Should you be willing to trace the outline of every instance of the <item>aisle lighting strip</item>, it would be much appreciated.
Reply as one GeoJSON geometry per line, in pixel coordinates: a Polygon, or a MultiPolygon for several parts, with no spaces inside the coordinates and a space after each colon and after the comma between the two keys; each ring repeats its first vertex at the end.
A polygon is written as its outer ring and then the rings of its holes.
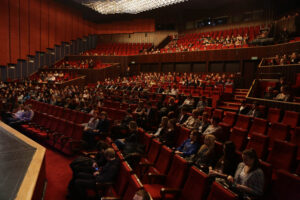
{"type": "Polygon", "coordinates": [[[84,3],[83,4],[101,13],[102,14],[110,14],[125,13],[136,14],[145,11],[167,6],[174,4],[180,3],[189,0],[99,0],[94,2],[84,3]]]}

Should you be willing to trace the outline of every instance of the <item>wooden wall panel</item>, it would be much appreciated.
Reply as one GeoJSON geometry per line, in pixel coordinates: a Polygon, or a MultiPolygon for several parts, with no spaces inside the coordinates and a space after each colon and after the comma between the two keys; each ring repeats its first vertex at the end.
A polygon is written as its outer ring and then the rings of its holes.
{"type": "Polygon", "coordinates": [[[19,6],[19,0],[10,0],[9,6],[10,16],[10,21],[9,19],[10,25],[10,62],[12,63],[16,63],[17,59],[18,59],[21,57],[20,50],[20,29],[19,24],[20,26],[19,6]]]}
{"type": "Polygon", "coordinates": [[[46,51],[46,47],[47,49],[49,46],[49,0],[41,0],[41,51],[46,51]]]}
{"type": "Polygon", "coordinates": [[[50,0],[49,3],[49,47],[52,48],[53,48],[55,43],[56,27],[56,13],[55,4],[56,6],[55,2],[54,2],[50,0]]]}
{"type": "Polygon", "coordinates": [[[9,62],[9,4],[8,0],[1,0],[0,3],[0,11],[1,15],[0,20],[0,42],[1,46],[0,51],[0,65],[6,65],[7,62],[9,62]]]}
{"type": "Polygon", "coordinates": [[[21,59],[26,59],[26,57],[29,53],[29,9],[28,5],[29,7],[28,1],[30,0],[20,0],[20,39],[20,45],[21,55],[21,59]]]}
{"type": "Polygon", "coordinates": [[[40,51],[41,37],[41,14],[40,10],[41,6],[40,0],[30,0],[29,6],[30,4],[29,23],[29,33],[30,35],[29,46],[30,44],[29,49],[31,55],[35,55],[36,51],[40,51]]]}
{"type": "Polygon", "coordinates": [[[55,44],[61,44],[62,41],[68,42],[73,39],[85,36],[89,34],[95,33],[93,28],[94,24],[83,19],[80,12],[66,6],[55,0],[0,0],[0,42],[1,46],[0,51],[0,65],[7,65],[7,63],[17,63],[17,59],[26,59],[28,54],[35,55],[37,51],[46,51],[46,48],[53,48],[55,44]]]}

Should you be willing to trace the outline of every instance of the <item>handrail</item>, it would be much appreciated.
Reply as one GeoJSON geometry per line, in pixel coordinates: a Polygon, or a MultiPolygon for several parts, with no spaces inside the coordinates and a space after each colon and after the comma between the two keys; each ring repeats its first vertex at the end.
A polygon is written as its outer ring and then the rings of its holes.
{"type": "Polygon", "coordinates": [[[248,97],[246,98],[250,100],[261,101],[267,102],[278,103],[290,105],[300,106],[300,103],[288,102],[284,101],[280,101],[267,99],[261,98],[252,97],[248,97]]]}
{"type": "Polygon", "coordinates": [[[247,96],[246,94],[246,98],[248,98],[250,94],[256,83],[256,79],[254,79],[250,88],[248,91],[247,96]]]}

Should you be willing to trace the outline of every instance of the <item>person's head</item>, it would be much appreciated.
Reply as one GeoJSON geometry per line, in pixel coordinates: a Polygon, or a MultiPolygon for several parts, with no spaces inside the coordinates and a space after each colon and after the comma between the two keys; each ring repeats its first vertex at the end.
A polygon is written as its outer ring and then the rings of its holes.
{"type": "Polygon", "coordinates": [[[163,116],[161,119],[161,125],[162,127],[166,127],[168,123],[169,118],[167,116],[163,116]]]}
{"type": "Polygon", "coordinates": [[[198,142],[198,139],[199,135],[198,130],[192,130],[190,134],[190,137],[191,141],[196,142],[198,142]]]}
{"type": "Polygon", "coordinates": [[[196,109],[195,108],[192,112],[192,116],[195,118],[198,118],[199,114],[199,111],[196,109]]]}
{"type": "Polygon", "coordinates": [[[104,151],[104,155],[107,160],[111,160],[115,159],[115,152],[113,148],[108,148],[104,151]]]}
{"type": "Polygon", "coordinates": [[[223,145],[223,152],[225,157],[229,156],[234,155],[236,150],[234,149],[236,149],[235,144],[231,141],[226,141],[223,145]]]}
{"type": "Polygon", "coordinates": [[[215,142],[215,138],[216,139],[214,135],[210,134],[206,135],[205,134],[204,140],[204,144],[209,147],[209,148],[214,146],[215,142]]]}
{"type": "Polygon", "coordinates": [[[207,112],[203,112],[202,117],[202,121],[207,122],[209,121],[209,114],[207,112]]]}
{"type": "Polygon", "coordinates": [[[183,106],[181,110],[182,114],[184,114],[188,113],[189,109],[187,108],[189,107],[183,106]]]}
{"type": "Polygon", "coordinates": [[[130,121],[129,124],[129,129],[132,131],[137,129],[137,123],[134,121],[130,121]]]}
{"type": "Polygon", "coordinates": [[[247,149],[243,151],[242,155],[243,161],[246,166],[250,167],[250,171],[249,169],[248,173],[255,170],[259,167],[259,160],[257,156],[256,151],[253,149],[247,149]]]}
{"type": "Polygon", "coordinates": [[[149,193],[148,195],[148,191],[147,193],[144,189],[139,189],[135,194],[132,200],[149,200],[151,199],[149,193]]]}
{"type": "Polygon", "coordinates": [[[104,111],[103,110],[100,114],[100,119],[103,120],[107,119],[107,113],[104,111]]]}
{"type": "Polygon", "coordinates": [[[169,119],[167,125],[168,128],[170,129],[174,129],[175,128],[176,120],[177,119],[169,119]]]}
{"type": "Polygon", "coordinates": [[[100,152],[105,152],[105,150],[109,148],[109,146],[106,142],[100,141],[99,141],[96,146],[97,150],[100,152]]]}

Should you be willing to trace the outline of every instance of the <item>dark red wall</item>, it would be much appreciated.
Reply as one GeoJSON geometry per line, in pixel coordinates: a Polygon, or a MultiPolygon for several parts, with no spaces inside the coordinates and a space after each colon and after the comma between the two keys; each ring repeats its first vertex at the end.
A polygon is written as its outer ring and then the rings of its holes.
{"type": "Polygon", "coordinates": [[[46,48],[53,48],[55,44],[61,44],[62,41],[69,41],[81,37],[96,33],[96,27],[93,23],[83,19],[80,12],[57,2],[53,0],[0,0],[0,42],[1,46],[0,51],[0,65],[5,65],[8,63],[16,63],[18,59],[25,59],[28,54],[34,55],[38,51],[46,51],[46,48]]]}

